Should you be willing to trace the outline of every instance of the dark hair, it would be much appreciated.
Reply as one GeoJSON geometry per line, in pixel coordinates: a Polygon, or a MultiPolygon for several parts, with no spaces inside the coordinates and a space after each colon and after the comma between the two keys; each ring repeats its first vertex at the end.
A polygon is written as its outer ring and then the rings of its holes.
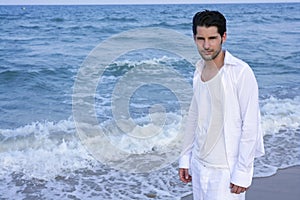
{"type": "Polygon", "coordinates": [[[218,30],[218,32],[221,36],[222,37],[226,31],[226,20],[224,16],[219,12],[218,11],[214,11],[204,10],[204,11],[196,13],[193,18],[193,34],[196,35],[197,33],[197,26],[206,26],[204,27],[216,26],[218,30]]]}

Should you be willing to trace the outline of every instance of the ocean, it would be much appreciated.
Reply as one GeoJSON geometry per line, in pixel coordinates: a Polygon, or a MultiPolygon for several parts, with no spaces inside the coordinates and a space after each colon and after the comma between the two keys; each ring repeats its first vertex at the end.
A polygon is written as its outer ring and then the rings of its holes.
{"type": "Polygon", "coordinates": [[[255,73],[260,91],[259,95],[265,143],[266,155],[255,160],[255,177],[265,177],[275,174],[277,170],[300,164],[300,26],[300,3],[276,3],[270,4],[147,5],[31,6],[0,6],[0,189],[0,199],[93,199],[110,200],[151,199],[174,200],[191,192],[191,185],[181,183],[178,178],[178,146],[177,142],[186,111],[194,70],[193,61],[196,50],[192,43],[191,19],[196,12],[206,9],[220,10],[227,19],[227,31],[228,37],[224,47],[237,57],[247,62],[255,73]],[[101,65],[107,61],[108,65],[101,65]]]}

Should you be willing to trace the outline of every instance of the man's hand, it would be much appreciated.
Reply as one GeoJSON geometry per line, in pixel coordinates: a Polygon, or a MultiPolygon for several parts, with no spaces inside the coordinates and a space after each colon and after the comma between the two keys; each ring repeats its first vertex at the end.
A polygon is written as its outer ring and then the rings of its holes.
{"type": "Polygon", "coordinates": [[[243,187],[235,185],[235,184],[230,183],[231,192],[234,193],[239,194],[245,192],[248,188],[243,187]]]}
{"type": "Polygon", "coordinates": [[[179,171],[179,176],[181,181],[185,183],[187,183],[191,182],[192,178],[189,174],[188,169],[182,168],[180,168],[179,171]]]}

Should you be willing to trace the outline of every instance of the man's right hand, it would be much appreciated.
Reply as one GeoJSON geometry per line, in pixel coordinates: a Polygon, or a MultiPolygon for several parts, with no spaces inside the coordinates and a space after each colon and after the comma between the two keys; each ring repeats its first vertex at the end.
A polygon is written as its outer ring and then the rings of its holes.
{"type": "Polygon", "coordinates": [[[192,181],[192,176],[189,175],[188,169],[184,168],[180,168],[179,171],[179,176],[181,181],[185,183],[188,183],[192,181]]]}

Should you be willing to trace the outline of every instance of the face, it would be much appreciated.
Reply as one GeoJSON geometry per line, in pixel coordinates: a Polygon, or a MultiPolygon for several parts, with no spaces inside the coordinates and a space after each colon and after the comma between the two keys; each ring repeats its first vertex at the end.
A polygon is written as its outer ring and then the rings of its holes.
{"type": "Polygon", "coordinates": [[[209,61],[213,60],[219,56],[221,51],[222,51],[222,43],[225,42],[226,38],[226,33],[221,37],[216,26],[207,27],[201,26],[197,26],[197,33],[194,37],[195,42],[197,46],[199,52],[201,56],[205,61],[209,61]]]}

